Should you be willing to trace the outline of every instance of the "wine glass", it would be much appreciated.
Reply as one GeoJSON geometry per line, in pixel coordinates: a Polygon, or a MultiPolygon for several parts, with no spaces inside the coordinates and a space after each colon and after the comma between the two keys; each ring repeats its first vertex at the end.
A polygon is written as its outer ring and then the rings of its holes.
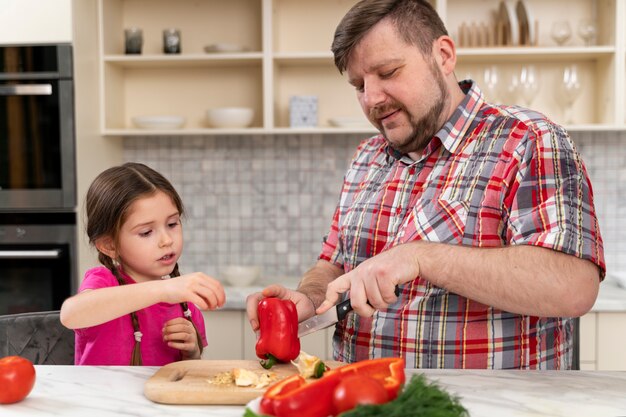
{"type": "Polygon", "coordinates": [[[595,43],[595,40],[597,29],[596,25],[593,19],[586,18],[579,21],[578,28],[578,34],[583,40],[586,46],[589,46],[595,43]]]}
{"type": "Polygon", "coordinates": [[[499,72],[497,66],[493,65],[485,68],[483,75],[483,83],[482,90],[484,91],[486,99],[491,102],[497,102],[498,98],[499,72]]]}
{"type": "Polygon", "coordinates": [[[577,66],[574,64],[565,67],[564,69],[559,91],[559,95],[564,106],[564,119],[566,124],[570,124],[573,123],[572,111],[574,103],[579,96],[582,90],[582,86],[580,81],[580,77],[577,66]]]}
{"type": "Polygon", "coordinates": [[[565,20],[558,20],[553,23],[551,31],[551,36],[560,47],[571,38],[572,33],[569,21],[565,20]]]}
{"type": "Polygon", "coordinates": [[[539,82],[539,76],[536,69],[534,65],[524,65],[521,69],[519,80],[519,88],[521,96],[526,106],[530,106],[538,92],[540,87],[539,82]]]}

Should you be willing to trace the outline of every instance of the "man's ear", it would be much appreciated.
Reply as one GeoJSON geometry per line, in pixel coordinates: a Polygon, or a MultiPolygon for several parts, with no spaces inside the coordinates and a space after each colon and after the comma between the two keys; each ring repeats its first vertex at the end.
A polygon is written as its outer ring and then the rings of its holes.
{"type": "Polygon", "coordinates": [[[104,254],[112,259],[116,259],[117,255],[116,251],[115,244],[112,238],[108,237],[103,237],[95,240],[95,245],[98,251],[104,254]]]}
{"type": "Polygon", "coordinates": [[[455,70],[457,60],[456,53],[456,48],[453,40],[448,36],[442,36],[434,42],[433,49],[433,53],[436,54],[436,59],[442,70],[443,74],[447,76],[455,70]]]}

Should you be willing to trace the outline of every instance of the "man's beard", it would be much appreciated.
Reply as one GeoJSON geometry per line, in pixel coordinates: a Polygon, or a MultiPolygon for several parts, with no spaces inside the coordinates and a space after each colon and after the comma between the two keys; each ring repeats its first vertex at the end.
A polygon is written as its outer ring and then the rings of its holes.
{"type": "MultiPolygon", "coordinates": [[[[395,108],[405,112],[410,117],[409,122],[412,127],[411,133],[403,140],[393,143],[387,139],[387,141],[391,147],[403,154],[414,152],[422,151],[442,126],[442,119],[445,106],[449,99],[449,93],[447,89],[442,75],[434,60],[431,62],[431,72],[435,79],[440,94],[425,115],[418,120],[414,120],[405,107],[399,103],[394,102],[385,106],[387,108],[395,108]]],[[[386,137],[383,127],[382,134],[386,137]]]]}

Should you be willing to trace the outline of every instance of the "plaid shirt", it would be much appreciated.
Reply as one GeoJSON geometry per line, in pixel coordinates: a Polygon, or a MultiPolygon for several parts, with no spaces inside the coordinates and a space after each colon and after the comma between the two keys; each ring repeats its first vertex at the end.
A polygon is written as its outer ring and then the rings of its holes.
{"type": "MultiPolygon", "coordinates": [[[[583,163],[566,131],[537,112],[516,107],[494,106],[486,103],[478,87],[469,81],[460,84],[467,96],[443,127],[428,144],[420,160],[416,161],[391,149],[382,136],[375,136],[361,143],[346,174],[340,199],[329,234],[325,238],[320,258],[349,271],[365,260],[393,246],[416,239],[477,247],[498,247],[523,244],[548,248],[590,260],[605,270],[602,241],[593,203],[592,189],[583,163]]],[[[350,362],[376,357],[400,356],[405,358],[407,366],[420,368],[563,369],[571,367],[573,321],[568,318],[546,318],[513,314],[487,306],[432,285],[420,276],[401,287],[402,292],[397,302],[367,319],[352,313],[337,325],[333,343],[335,359],[350,362]]]]}

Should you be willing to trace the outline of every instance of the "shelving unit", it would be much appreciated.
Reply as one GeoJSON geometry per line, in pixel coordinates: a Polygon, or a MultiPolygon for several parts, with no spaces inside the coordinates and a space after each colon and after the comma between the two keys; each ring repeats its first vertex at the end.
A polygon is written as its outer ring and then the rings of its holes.
{"type": "MultiPolygon", "coordinates": [[[[229,2],[217,0],[187,0],[176,2],[165,0],[99,0],[99,17],[101,80],[101,133],[107,136],[240,134],[373,133],[375,128],[334,128],[327,123],[330,117],[362,115],[352,88],[334,67],[330,46],[336,25],[355,0],[236,0],[229,2]],[[208,107],[247,106],[256,109],[252,127],[244,129],[215,129],[207,127],[203,117],[208,107]],[[294,95],[318,95],[318,127],[305,129],[289,128],[289,98],[294,95]],[[178,114],[187,118],[184,129],[166,131],[141,130],[132,127],[131,118],[136,115],[178,114]],[[143,55],[123,55],[123,29],[131,26],[141,27],[144,32],[143,55]],[[181,30],[182,52],[179,56],[162,54],[162,29],[175,27],[181,30]],[[238,53],[204,53],[204,46],[220,41],[246,46],[246,51],[238,53]]],[[[626,52],[626,0],[525,0],[526,6],[539,21],[538,46],[458,48],[457,78],[462,79],[469,75],[482,86],[485,67],[495,65],[500,70],[502,87],[527,63],[539,68],[541,89],[529,106],[563,124],[563,111],[557,88],[565,64],[577,64],[584,89],[571,110],[577,123],[565,126],[571,131],[625,130],[626,52]],[[598,29],[597,41],[594,46],[585,46],[576,33],[577,20],[595,15],[598,29]],[[565,15],[572,25],[572,39],[561,48],[550,38],[550,26],[565,15]]],[[[454,39],[460,23],[485,22],[500,2],[480,0],[432,0],[454,39]]],[[[502,94],[501,102],[520,104],[520,99],[502,94]]]]}

